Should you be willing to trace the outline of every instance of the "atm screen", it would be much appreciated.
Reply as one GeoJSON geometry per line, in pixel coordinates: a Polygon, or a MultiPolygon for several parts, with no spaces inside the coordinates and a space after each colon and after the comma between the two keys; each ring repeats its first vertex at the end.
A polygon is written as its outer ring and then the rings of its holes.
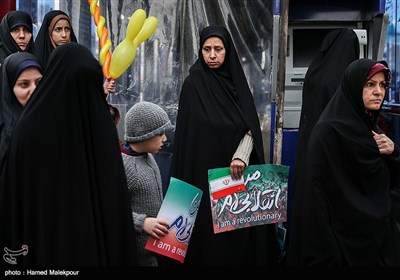
{"type": "Polygon", "coordinates": [[[305,67],[307,68],[310,64],[315,55],[319,52],[319,48],[323,40],[327,34],[333,30],[335,30],[331,28],[327,29],[293,29],[293,68],[305,67]]]}

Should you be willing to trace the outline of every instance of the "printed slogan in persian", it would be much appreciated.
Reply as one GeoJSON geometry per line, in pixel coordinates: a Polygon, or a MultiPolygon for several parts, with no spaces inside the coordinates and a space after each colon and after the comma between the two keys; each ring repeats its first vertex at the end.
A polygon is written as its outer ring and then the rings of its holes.
{"type": "Polygon", "coordinates": [[[150,236],[149,236],[145,246],[146,249],[179,261],[183,263],[185,258],[192,232],[194,228],[195,221],[203,192],[199,189],[190,184],[173,177],[171,177],[169,186],[160,209],[157,217],[167,221],[169,224],[168,228],[169,232],[166,236],[162,237],[158,240],[150,236]]]}
{"type": "Polygon", "coordinates": [[[223,168],[212,169],[208,171],[208,175],[210,190],[210,197],[214,234],[253,226],[282,222],[285,222],[287,218],[287,206],[288,184],[289,166],[270,164],[264,164],[262,165],[251,165],[246,168],[243,175],[242,180],[243,187],[237,187],[241,183],[237,181],[233,182],[230,176],[229,167],[223,168]],[[212,193],[225,193],[225,196],[217,195],[217,196],[212,193]]]}

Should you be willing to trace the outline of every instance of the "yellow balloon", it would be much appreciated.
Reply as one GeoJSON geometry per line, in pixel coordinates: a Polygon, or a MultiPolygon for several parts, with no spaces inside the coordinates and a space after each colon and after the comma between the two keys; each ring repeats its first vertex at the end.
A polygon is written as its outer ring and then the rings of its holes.
{"type": "Polygon", "coordinates": [[[136,54],[137,46],[144,41],[150,37],[155,30],[157,26],[158,20],[154,17],[148,17],[146,20],[146,15],[145,10],[139,9],[135,11],[130,20],[127,27],[127,31],[125,39],[117,46],[113,52],[109,69],[110,77],[114,79],[118,78],[131,64],[135,58],[136,54]]]}
{"type": "Polygon", "coordinates": [[[98,0],[92,0],[90,3],[90,12],[93,16],[94,15],[98,0]]]}
{"type": "Polygon", "coordinates": [[[134,45],[132,41],[124,39],[117,47],[116,47],[112,55],[109,72],[110,70],[110,76],[114,79],[118,78],[130,65],[134,59],[136,55],[136,45],[134,45]]]}
{"type": "Polygon", "coordinates": [[[127,28],[125,39],[117,46],[113,52],[109,69],[110,75],[113,79],[117,78],[130,66],[134,59],[136,55],[136,51],[137,45],[134,45],[133,40],[137,35],[142,28],[145,22],[146,16],[146,12],[142,9],[137,9],[132,15],[129,21],[127,28]]]}
{"type": "Polygon", "coordinates": [[[104,64],[105,58],[108,52],[112,45],[111,41],[108,38],[106,42],[104,45],[101,49],[99,53],[99,58],[101,66],[102,65],[104,64]]]}
{"type": "Polygon", "coordinates": [[[105,18],[102,16],[100,16],[98,23],[96,27],[98,38],[101,38],[102,33],[103,29],[103,28],[105,25],[105,18]]]}
{"type": "Polygon", "coordinates": [[[146,18],[146,12],[142,9],[137,9],[132,15],[127,26],[126,37],[128,40],[133,41],[143,26],[144,23],[146,18]]]}
{"type": "Polygon", "coordinates": [[[140,44],[149,38],[155,30],[157,26],[158,22],[156,18],[152,16],[150,16],[145,20],[142,28],[139,33],[133,41],[136,46],[140,44]]]}

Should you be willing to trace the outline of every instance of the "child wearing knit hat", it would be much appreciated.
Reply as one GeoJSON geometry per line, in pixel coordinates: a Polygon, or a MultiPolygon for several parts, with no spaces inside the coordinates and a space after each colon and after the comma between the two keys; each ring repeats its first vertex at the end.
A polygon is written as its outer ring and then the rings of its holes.
{"type": "Polygon", "coordinates": [[[125,142],[121,150],[131,201],[132,214],[136,236],[139,258],[139,264],[142,266],[158,266],[158,255],[144,248],[147,240],[148,235],[158,239],[168,234],[168,223],[156,218],[163,200],[162,184],[160,171],[153,155],[160,150],[167,139],[165,132],[173,127],[166,112],[159,106],[153,103],[147,102],[139,102],[130,108],[125,117],[125,133],[124,138],[125,142]]]}

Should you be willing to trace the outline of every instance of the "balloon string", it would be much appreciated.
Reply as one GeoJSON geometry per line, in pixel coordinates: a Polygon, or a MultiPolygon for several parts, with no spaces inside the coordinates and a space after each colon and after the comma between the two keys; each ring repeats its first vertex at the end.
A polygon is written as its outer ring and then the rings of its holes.
{"type": "Polygon", "coordinates": [[[100,63],[102,66],[103,74],[106,78],[110,78],[109,69],[111,61],[111,52],[109,51],[112,45],[112,44],[108,37],[108,30],[105,26],[105,18],[101,14],[101,8],[97,4],[99,0],[88,0],[90,7],[90,12],[94,19],[95,24],[97,29],[97,34],[99,38],[100,42],[100,46],[99,59],[100,63]]]}

